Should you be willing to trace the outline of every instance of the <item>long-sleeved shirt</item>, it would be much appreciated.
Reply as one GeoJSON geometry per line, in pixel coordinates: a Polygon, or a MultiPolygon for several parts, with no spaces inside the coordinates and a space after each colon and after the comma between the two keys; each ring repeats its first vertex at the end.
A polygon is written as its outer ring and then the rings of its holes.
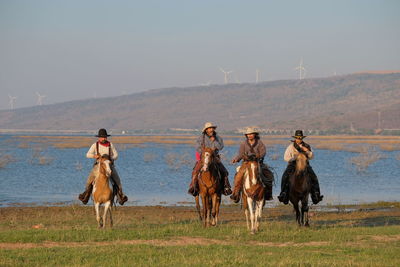
{"type": "MultiPolygon", "coordinates": [[[[294,143],[291,143],[287,148],[284,154],[284,160],[289,163],[295,160],[297,160],[296,159],[300,152],[294,147],[294,143]]],[[[313,152],[310,146],[308,145],[306,146],[308,146],[310,150],[305,152],[304,152],[309,160],[313,159],[313,152]]]]}
{"type": "Polygon", "coordinates": [[[243,159],[243,158],[245,155],[250,156],[254,156],[259,159],[264,158],[264,157],[266,153],[266,148],[262,141],[261,140],[257,140],[253,147],[254,152],[255,153],[251,152],[251,148],[249,143],[246,140],[240,145],[238,153],[234,159],[234,160],[238,162],[243,159]]]}
{"type": "Polygon", "coordinates": [[[197,140],[197,146],[196,151],[201,154],[202,150],[203,137],[204,135],[204,147],[207,147],[221,151],[224,147],[223,139],[218,135],[216,133],[214,142],[213,140],[212,142],[210,138],[207,134],[201,134],[197,140]]]}
{"type": "MultiPolygon", "coordinates": [[[[87,158],[95,158],[95,155],[97,155],[96,143],[92,144],[86,155],[87,158]]],[[[109,142],[111,150],[111,159],[115,161],[118,157],[118,153],[115,148],[113,144],[110,142],[109,142]]],[[[107,146],[103,146],[103,145],[99,143],[98,145],[99,149],[99,153],[100,155],[109,154],[109,147],[107,146]]]]}

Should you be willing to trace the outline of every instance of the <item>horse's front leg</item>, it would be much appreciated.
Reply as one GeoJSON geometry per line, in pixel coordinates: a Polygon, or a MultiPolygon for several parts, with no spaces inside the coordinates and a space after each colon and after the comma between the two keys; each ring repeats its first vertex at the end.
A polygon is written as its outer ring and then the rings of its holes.
{"type": "Polygon", "coordinates": [[[110,209],[111,201],[107,201],[104,206],[103,222],[103,228],[105,228],[107,219],[107,214],[109,211],[110,215],[111,223],[110,222],[111,227],[112,225],[111,210],[110,209]]]}
{"type": "Polygon", "coordinates": [[[219,195],[217,195],[216,209],[216,213],[215,220],[216,224],[218,224],[219,216],[219,212],[221,201],[221,196],[219,195]]]}
{"type": "Polygon", "coordinates": [[[299,226],[301,226],[300,217],[300,212],[298,202],[292,202],[294,209],[296,213],[296,220],[299,226]]]}
{"type": "Polygon", "coordinates": [[[254,203],[252,198],[247,198],[248,203],[248,207],[250,214],[251,229],[251,233],[254,234],[255,234],[255,210],[254,203]]]}
{"type": "Polygon", "coordinates": [[[202,221],[202,217],[200,207],[199,199],[199,195],[198,194],[195,198],[196,208],[199,218],[200,221],[202,221]]]}
{"type": "Polygon", "coordinates": [[[102,221],[100,219],[100,213],[99,209],[100,203],[97,203],[96,201],[95,205],[96,219],[98,223],[98,227],[101,228],[102,226],[102,221]]]}
{"type": "Polygon", "coordinates": [[[259,231],[259,225],[261,220],[263,207],[264,205],[264,199],[261,200],[256,202],[256,213],[255,217],[256,221],[256,231],[259,231]]]}
{"type": "Polygon", "coordinates": [[[302,221],[304,226],[309,227],[309,218],[308,214],[309,208],[308,203],[308,199],[304,199],[302,203],[302,218],[303,216],[302,221]]]}
{"type": "Polygon", "coordinates": [[[201,195],[202,203],[202,210],[204,222],[204,227],[208,226],[207,225],[207,201],[209,200],[207,200],[205,195],[201,195]]]}
{"type": "Polygon", "coordinates": [[[213,226],[217,225],[216,224],[216,213],[217,197],[217,193],[214,193],[211,198],[212,202],[211,207],[212,205],[211,210],[212,219],[211,224],[213,226]]]}

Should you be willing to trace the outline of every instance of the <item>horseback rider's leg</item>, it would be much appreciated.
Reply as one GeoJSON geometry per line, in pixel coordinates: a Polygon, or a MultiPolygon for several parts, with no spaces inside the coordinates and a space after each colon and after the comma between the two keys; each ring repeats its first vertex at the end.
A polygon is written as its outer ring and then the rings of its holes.
{"type": "Polygon", "coordinates": [[[282,176],[281,185],[281,192],[279,196],[278,197],[279,201],[285,203],[283,204],[288,204],[289,200],[289,178],[291,174],[295,171],[295,162],[292,162],[288,164],[287,167],[282,176]]]}
{"type": "Polygon", "coordinates": [[[196,163],[194,167],[192,172],[192,176],[191,183],[190,182],[188,193],[194,196],[197,196],[199,193],[198,181],[198,177],[200,172],[201,167],[201,163],[200,161],[196,161],[196,163]]]}
{"type": "Polygon", "coordinates": [[[117,194],[118,200],[120,205],[123,205],[128,199],[128,197],[123,193],[122,189],[122,185],[120,179],[120,178],[116,169],[114,165],[111,165],[112,175],[111,173],[111,178],[115,185],[117,185],[118,189],[117,194]]]}
{"type": "Polygon", "coordinates": [[[239,169],[239,171],[235,174],[234,181],[234,189],[232,195],[229,197],[236,203],[238,203],[240,201],[241,193],[243,186],[243,180],[244,174],[246,169],[242,165],[239,169]]]}
{"type": "Polygon", "coordinates": [[[264,199],[268,201],[269,200],[273,200],[272,193],[272,189],[274,178],[273,174],[266,164],[261,164],[262,174],[261,178],[263,183],[265,187],[264,199]]]}
{"type": "Polygon", "coordinates": [[[311,196],[313,203],[314,204],[318,204],[323,199],[323,195],[320,194],[320,190],[319,183],[318,179],[315,173],[310,165],[307,166],[307,171],[308,171],[312,186],[311,189],[311,196]]]}
{"type": "Polygon", "coordinates": [[[94,179],[95,179],[94,170],[94,166],[87,179],[87,180],[85,188],[85,191],[78,196],[79,200],[82,201],[83,204],[87,204],[87,202],[88,202],[92,192],[94,179]]]}
{"type": "Polygon", "coordinates": [[[229,174],[227,170],[223,164],[222,164],[219,159],[217,162],[219,171],[220,171],[221,177],[224,181],[224,185],[223,194],[227,196],[232,194],[231,186],[228,178],[229,174]]]}

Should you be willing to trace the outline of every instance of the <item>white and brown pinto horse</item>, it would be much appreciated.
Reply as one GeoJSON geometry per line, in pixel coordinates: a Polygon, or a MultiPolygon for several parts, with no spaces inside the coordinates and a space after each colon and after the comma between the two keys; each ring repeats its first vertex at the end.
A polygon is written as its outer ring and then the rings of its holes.
{"type": "Polygon", "coordinates": [[[246,219],[247,227],[254,235],[259,229],[259,225],[261,217],[264,204],[264,187],[261,181],[260,171],[260,167],[258,161],[244,161],[241,167],[238,167],[237,171],[239,171],[239,168],[245,168],[243,180],[243,192],[242,196],[243,202],[243,208],[245,209],[245,213],[246,219]],[[249,221],[249,216],[250,218],[250,224],[249,221]]]}
{"type": "Polygon", "coordinates": [[[102,155],[98,160],[95,171],[95,178],[93,188],[93,194],[92,196],[95,207],[96,215],[96,219],[98,223],[99,228],[102,227],[104,228],[106,223],[107,213],[109,214],[110,220],[110,226],[113,227],[113,221],[111,212],[111,208],[113,201],[114,196],[112,187],[110,185],[110,179],[112,171],[110,166],[111,162],[108,155],[102,155]],[[100,205],[104,203],[104,212],[102,218],[100,215],[100,205]]]}
{"type": "Polygon", "coordinates": [[[204,223],[204,228],[210,225],[214,226],[217,225],[220,205],[221,201],[221,189],[219,173],[217,166],[215,162],[215,153],[213,149],[209,148],[204,148],[201,155],[201,168],[198,181],[199,185],[199,195],[202,201],[202,214],[200,214],[200,207],[198,204],[198,198],[196,198],[196,206],[198,210],[200,219],[203,217],[204,223]]]}
{"type": "Polygon", "coordinates": [[[289,181],[290,185],[289,194],[289,199],[293,206],[296,213],[296,220],[300,226],[309,226],[308,210],[309,210],[308,202],[311,189],[311,185],[309,176],[307,170],[307,157],[303,153],[299,153],[296,159],[296,163],[295,172],[290,176],[289,181]],[[299,202],[301,202],[301,211],[300,213],[299,202]]]}

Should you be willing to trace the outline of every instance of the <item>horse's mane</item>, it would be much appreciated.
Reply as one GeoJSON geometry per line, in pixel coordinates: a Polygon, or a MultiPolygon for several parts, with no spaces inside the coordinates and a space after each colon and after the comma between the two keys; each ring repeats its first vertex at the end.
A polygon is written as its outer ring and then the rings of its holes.
{"type": "Polygon", "coordinates": [[[299,153],[296,160],[296,175],[297,175],[305,170],[307,165],[307,157],[303,153],[299,153]]]}

